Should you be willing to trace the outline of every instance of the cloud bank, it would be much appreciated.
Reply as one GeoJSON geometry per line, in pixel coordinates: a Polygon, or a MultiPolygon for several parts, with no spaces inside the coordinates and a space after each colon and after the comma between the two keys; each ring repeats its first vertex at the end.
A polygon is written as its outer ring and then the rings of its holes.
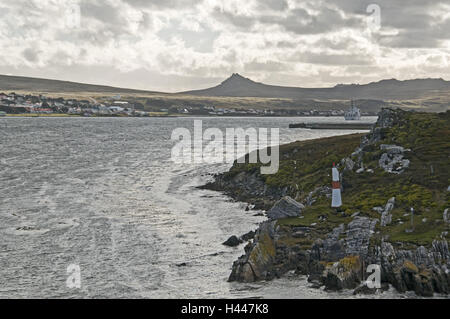
{"type": "Polygon", "coordinates": [[[321,87],[344,83],[365,83],[385,78],[450,77],[450,1],[404,0],[355,1],[347,0],[314,1],[277,0],[74,0],[3,0],[0,5],[0,73],[42,77],[170,92],[201,88],[216,84],[236,71],[257,81],[280,85],[311,87],[321,87]]]}

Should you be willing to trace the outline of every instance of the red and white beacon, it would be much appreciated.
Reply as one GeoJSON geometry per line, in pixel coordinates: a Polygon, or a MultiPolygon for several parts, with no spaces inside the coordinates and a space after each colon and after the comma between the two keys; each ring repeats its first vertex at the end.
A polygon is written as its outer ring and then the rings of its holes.
{"type": "Polygon", "coordinates": [[[341,191],[341,187],[339,177],[339,172],[335,166],[335,163],[333,163],[332,174],[332,202],[331,206],[336,208],[342,206],[341,191]]]}

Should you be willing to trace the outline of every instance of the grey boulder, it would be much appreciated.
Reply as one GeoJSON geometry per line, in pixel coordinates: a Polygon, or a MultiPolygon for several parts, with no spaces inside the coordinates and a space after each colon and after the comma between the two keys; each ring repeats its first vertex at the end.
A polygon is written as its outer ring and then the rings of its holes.
{"type": "Polygon", "coordinates": [[[231,236],[228,240],[223,243],[223,245],[229,246],[231,247],[235,247],[242,243],[242,241],[238,238],[235,236],[231,236]]]}
{"type": "Polygon", "coordinates": [[[301,215],[302,211],[305,207],[305,206],[288,196],[285,196],[277,202],[276,201],[275,205],[266,213],[270,220],[274,220],[291,217],[297,217],[301,215]]]}

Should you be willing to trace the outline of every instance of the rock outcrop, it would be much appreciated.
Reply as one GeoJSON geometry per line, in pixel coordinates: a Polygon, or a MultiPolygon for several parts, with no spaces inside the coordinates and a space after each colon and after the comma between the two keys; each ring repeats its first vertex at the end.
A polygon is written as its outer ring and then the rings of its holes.
{"type": "Polygon", "coordinates": [[[362,264],[359,256],[348,256],[326,267],[322,275],[321,280],[326,290],[333,290],[333,291],[345,289],[352,289],[357,287],[360,283],[362,275],[362,264]]]}
{"type": "Polygon", "coordinates": [[[393,198],[389,199],[384,209],[381,214],[381,226],[383,227],[389,225],[392,221],[392,215],[391,213],[394,208],[395,204],[395,197],[391,197],[393,198]]]}
{"type": "Polygon", "coordinates": [[[291,217],[298,217],[301,213],[304,208],[304,206],[288,196],[283,197],[283,198],[276,202],[274,206],[267,212],[267,216],[268,216],[270,220],[274,220],[291,217]]]}
{"type": "Polygon", "coordinates": [[[255,236],[255,232],[253,231],[251,231],[241,236],[241,240],[246,241],[248,241],[254,238],[255,236]]]}
{"type": "Polygon", "coordinates": [[[382,144],[379,149],[387,151],[381,155],[379,162],[379,167],[385,171],[390,173],[399,174],[403,173],[405,169],[409,167],[410,163],[410,160],[404,158],[404,153],[411,150],[405,150],[403,147],[395,145],[390,145],[382,144]]]}
{"type": "Polygon", "coordinates": [[[421,296],[431,296],[435,293],[446,294],[450,292],[450,257],[447,241],[434,241],[432,247],[428,249],[421,245],[415,250],[395,249],[392,244],[384,241],[377,245],[371,247],[370,243],[377,220],[364,217],[357,217],[346,227],[342,224],[329,233],[326,239],[317,239],[310,249],[303,249],[296,245],[286,245],[286,236],[293,238],[310,238],[310,229],[296,229],[294,234],[302,233],[293,237],[291,232],[277,225],[277,221],[269,221],[262,223],[256,234],[254,241],[245,247],[245,255],[241,256],[233,265],[229,281],[252,282],[260,280],[269,280],[281,276],[288,271],[293,270],[300,274],[308,275],[308,281],[312,283],[314,287],[324,286],[326,290],[356,289],[355,293],[372,293],[376,290],[363,287],[366,274],[364,266],[375,264],[381,267],[381,283],[386,291],[386,284],[390,284],[401,293],[410,290],[421,296]],[[346,237],[342,238],[345,233],[346,237]]]}
{"type": "Polygon", "coordinates": [[[275,229],[276,221],[269,221],[261,224],[255,236],[255,239],[253,243],[249,243],[245,248],[246,254],[242,256],[233,264],[232,271],[229,277],[228,281],[252,282],[265,279],[272,279],[274,276],[273,271],[273,267],[275,260],[276,251],[274,238],[275,234],[275,229]]]}
{"type": "Polygon", "coordinates": [[[367,256],[371,237],[373,236],[375,227],[378,221],[377,219],[371,219],[367,217],[356,217],[353,221],[348,224],[347,236],[346,241],[346,255],[359,255],[365,257],[367,256]]]}
{"type": "Polygon", "coordinates": [[[233,235],[222,244],[231,247],[235,247],[241,244],[242,242],[243,241],[233,235]]]}

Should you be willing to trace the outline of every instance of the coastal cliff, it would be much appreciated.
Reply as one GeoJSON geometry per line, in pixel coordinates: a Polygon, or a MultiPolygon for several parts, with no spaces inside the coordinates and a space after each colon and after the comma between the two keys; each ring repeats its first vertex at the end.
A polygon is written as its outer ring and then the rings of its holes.
{"type": "Polygon", "coordinates": [[[229,280],[247,282],[272,279],[292,270],[307,276],[312,285],[330,290],[355,289],[355,293],[374,293],[376,289],[370,289],[363,284],[369,273],[366,266],[376,264],[381,268],[381,290],[390,284],[400,292],[413,291],[422,296],[431,296],[435,293],[449,294],[450,290],[450,254],[448,248],[450,221],[448,210],[450,203],[450,112],[435,114],[383,109],[370,133],[366,135],[357,134],[293,143],[280,147],[280,170],[274,175],[260,175],[259,170],[260,164],[234,164],[230,171],[217,176],[206,188],[223,191],[235,199],[253,204],[258,208],[268,210],[269,220],[262,223],[256,231],[254,239],[246,244],[244,255],[234,262],[229,280]],[[343,206],[338,209],[331,209],[331,166],[334,161],[341,173],[343,206]]]}

